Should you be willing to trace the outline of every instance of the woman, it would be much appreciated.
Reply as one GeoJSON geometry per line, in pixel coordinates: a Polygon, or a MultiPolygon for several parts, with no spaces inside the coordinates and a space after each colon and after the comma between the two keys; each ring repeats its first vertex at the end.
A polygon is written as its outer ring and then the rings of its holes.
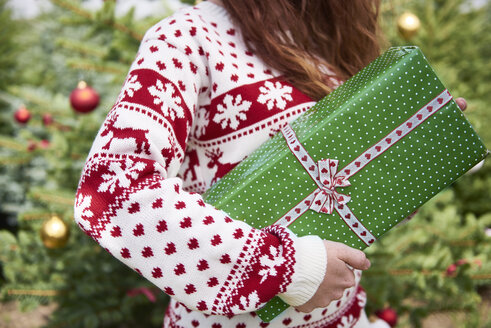
{"type": "Polygon", "coordinates": [[[199,195],[288,122],[296,118],[339,84],[378,56],[379,46],[376,38],[378,1],[250,0],[214,0],[181,10],[152,27],[146,34],[117,101],[109,113],[95,140],[80,180],[75,207],[75,217],[80,227],[110,253],[149,280],[172,297],[164,322],[164,327],[370,327],[363,310],[366,298],[358,283],[362,271],[370,265],[363,252],[335,242],[324,241],[316,236],[297,237],[286,228],[274,226],[258,230],[205,203],[199,195]],[[276,295],[292,306],[269,324],[262,322],[254,312],[276,295]]]}

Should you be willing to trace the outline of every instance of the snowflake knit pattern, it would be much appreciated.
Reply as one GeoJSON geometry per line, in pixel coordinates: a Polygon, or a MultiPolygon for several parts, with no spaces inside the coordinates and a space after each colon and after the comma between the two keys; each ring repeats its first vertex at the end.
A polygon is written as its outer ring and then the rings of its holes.
{"type": "MultiPolygon", "coordinates": [[[[367,299],[359,286],[346,290],[343,298],[309,314],[299,313],[291,307],[270,323],[263,323],[254,312],[274,296],[279,295],[291,306],[301,305],[311,298],[323,279],[326,266],[326,254],[322,240],[315,236],[297,237],[285,227],[273,226],[260,230],[231,218],[225,213],[204,202],[200,194],[230,170],[289,121],[297,117],[313,105],[312,100],[281,78],[280,74],[269,68],[243,43],[240,32],[233,24],[224,8],[209,2],[203,2],[194,7],[184,8],[160,22],[147,31],[118,98],[100,129],[89,154],[79,182],[74,209],[75,218],[81,229],[114,256],[153,283],[172,298],[164,322],[164,327],[352,327],[357,323],[367,299]]],[[[362,274],[355,272],[357,282],[362,274]]]]}

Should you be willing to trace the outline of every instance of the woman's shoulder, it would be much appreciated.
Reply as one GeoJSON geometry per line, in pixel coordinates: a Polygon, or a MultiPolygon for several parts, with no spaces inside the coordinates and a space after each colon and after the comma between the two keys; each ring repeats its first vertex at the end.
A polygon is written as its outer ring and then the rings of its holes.
{"type": "Polygon", "coordinates": [[[212,33],[215,37],[221,33],[225,33],[231,26],[229,16],[224,8],[210,2],[206,1],[194,6],[188,6],[180,8],[171,15],[163,19],[146,31],[144,41],[150,39],[157,39],[168,42],[179,42],[183,40],[189,41],[209,38],[208,34],[212,33]]]}

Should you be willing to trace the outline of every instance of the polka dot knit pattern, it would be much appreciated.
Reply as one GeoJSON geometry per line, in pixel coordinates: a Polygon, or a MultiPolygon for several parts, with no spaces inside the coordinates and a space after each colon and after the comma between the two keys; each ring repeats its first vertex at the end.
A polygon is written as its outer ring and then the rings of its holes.
{"type": "MultiPolygon", "coordinates": [[[[326,256],[322,240],[313,236],[298,237],[284,226],[254,228],[244,222],[231,219],[228,214],[203,201],[201,194],[285,125],[313,106],[312,100],[281,78],[279,73],[269,68],[243,43],[241,35],[224,9],[209,2],[203,2],[196,6],[183,9],[160,22],[147,31],[115,104],[108,114],[93,144],[81,176],[75,200],[74,216],[81,229],[115,257],[152,282],[172,298],[164,322],[164,327],[340,327],[350,327],[360,321],[366,299],[364,292],[358,285],[345,291],[343,298],[309,314],[300,313],[291,308],[271,323],[263,323],[254,312],[276,295],[281,295],[292,305],[302,305],[314,294],[325,274],[326,256]]],[[[361,275],[356,272],[357,283],[361,275]]]]}

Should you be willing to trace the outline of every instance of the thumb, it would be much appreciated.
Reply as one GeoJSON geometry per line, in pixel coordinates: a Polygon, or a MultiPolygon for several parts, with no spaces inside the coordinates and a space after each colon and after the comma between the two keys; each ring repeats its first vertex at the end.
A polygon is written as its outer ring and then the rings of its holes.
{"type": "Polygon", "coordinates": [[[467,103],[465,99],[461,97],[457,98],[455,100],[460,109],[463,111],[467,108],[467,103]]]}
{"type": "Polygon", "coordinates": [[[347,264],[355,269],[365,270],[370,267],[370,261],[366,257],[365,253],[357,249],[355,249],[345,245],[342,246],[345,246],[340,249],[338,254],[338,258],[342,260],[347,264]]]}

